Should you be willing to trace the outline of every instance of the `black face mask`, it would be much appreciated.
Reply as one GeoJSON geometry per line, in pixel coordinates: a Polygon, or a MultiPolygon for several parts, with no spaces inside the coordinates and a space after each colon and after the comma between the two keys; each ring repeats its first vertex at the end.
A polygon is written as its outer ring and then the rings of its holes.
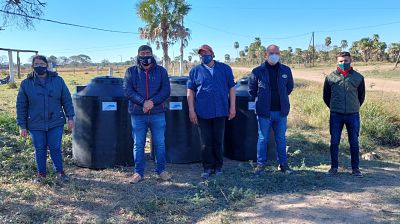
{"type": "Polygon", "coordinates": [[[146,66],[147,66],[153,63],[155,60],[153,56],[138,56],[138,60],[141,65],[146,66]]]}

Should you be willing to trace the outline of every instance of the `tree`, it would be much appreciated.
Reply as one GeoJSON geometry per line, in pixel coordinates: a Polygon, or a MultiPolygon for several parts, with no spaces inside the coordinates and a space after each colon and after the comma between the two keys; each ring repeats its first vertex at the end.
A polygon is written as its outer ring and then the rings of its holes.
{"type": "Polygon", "coordinates": [[[102,67],[104,67],[110,65],[110,61],[107,59],[103,59],[101,62],[102,67]]]}
{"type": "Polygon", "coordinates": [[[330,38],[329,36],[325,38],[325,46],[329,49],[331,42],[331,36],[330,38]]]}
{"type": "Polygon", "coordinates": [[[388,50],[389,61],[394,62],[396,62],[397,56],[399,55],[400,51],[400,43],[393,43],[389,45],[388,50]]]}
{"type": "Polygon", "coordinates": [[[225,57],[225,63],[230,63],[230,55],[229,54],[225,54],[224,59],[225,57]]]}
{"type": "Polygon", "coordinates": [[[239,42],[235,41],[237,42],[234,42],[234,48],[236,49],[237,53],[237,57],[239,57],[238,49],[239,47],[239,42]]]}
{"type": "Polygon", "coordinates": [[[341,40],[341,42],[340,46],[342,50],[342,51],[348,47],[348,43],[347,40],[341,40]]]}
{"type": "Polygon", "coordinates": [[[76,57],[80,58],[78,60],[80,64],[85,65],[87,65],[91,63],[91,58],[89,56],[82,54],[80,54],[76,57]]]}
{"type": "Polygon", "coordinates": [[[64,56],[60,56],[58,59],[58,64],[62,66],[68,65],[67,64],[71,61],[66,57],[64,56]]]}
{"type": "Polygon", "coordinates": [[[1,26],[5,26],[9,24],[14,24],[19,27],[29,29],[34,27],[33,23],[33,19],[29,17],[41,17],[43,14],[43,10],[47,4],[39,0],[0,0],[0,8],[6,12],[1,12],[3,21],[1,26]]]}
{"type": "Polygon", "coordinates": [[[49,66],[51,63],[53,67],[56,67],[58,65],[58,61],[56,56],[52,55],[47,58],[49,66]]]}
{"type": "Polygon", "coordinates": [[[183,26],[182,23],[183,18],[187,15],[191,8],[189,4],[187,4],[185,0],[141,0],[137,5],[137,15],[146,23],[145,27],[139,28],[140,38],[149,40],[152,43],[156,43],[158,49],[161,43],[163,54],[163,62],[165,67],[168,68],[169,59],[168,52],[168,47],[179,39],[187,37],[189,34],[188,29],[183,26]]]}

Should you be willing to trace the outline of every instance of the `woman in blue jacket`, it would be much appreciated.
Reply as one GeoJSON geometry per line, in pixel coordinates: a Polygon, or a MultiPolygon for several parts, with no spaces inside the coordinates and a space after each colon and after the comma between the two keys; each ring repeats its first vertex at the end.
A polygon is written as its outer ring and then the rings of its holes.
{"type": "Polygon", "coordinates": [[[18,93],[16,105],[17,113],[17,123],[20,128],[20,135],[25,138],[30,133],[35,150],[35,156],[37,167],[37,175],[34,182],[41,182],[46,176],[46,170],[47,150],[49,149],[51,158],[53,162],[57,177],[62,181],[69,181],[68,176],[64,173],[61,148],[62,137],[64,125],[68,118],[68,128],[72,130],[73,124],[74,110],[70,93],[63,79],[54,72],[48,71],[48,63],[46,57],[38,55],[33,57],[32,64],[33,71],[22,82],[18,93]]]}

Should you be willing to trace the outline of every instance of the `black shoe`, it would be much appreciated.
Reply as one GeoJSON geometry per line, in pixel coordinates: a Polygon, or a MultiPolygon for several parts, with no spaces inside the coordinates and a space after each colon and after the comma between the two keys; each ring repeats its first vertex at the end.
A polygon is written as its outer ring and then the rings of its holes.
{"type": "Polygon", "coordinates": [[[33,182],[36,183],[40,183],[46,178],[46,174],[44,173],[38,173],[36,177],[34,178],[33,182]]]}
{"type": "Polygon", "coordinates": [[[333,176],[337,175],[338,173],[338,169],[336,168],[333,168],[329,169],[329,170],[326,174],[326,175],[333,176]]]}
{"type": "Polygon", "coordinates": [[[257,166],[254,171],[255,175],[258,176],[262,175],[265,171],[265,166],[261,165],[257,165],[257,166]]]}
{"type": "Polygon", "coordinates": [[[356,177],[361,177],[359,178],[363,177],[363,175],[358,168],[352,170],[352,175],[356,177]]]}
{"type": "Polygon", "coordinates": [[[212,170],[210,169],[204,169],[203,174],[202,172],[201,176],[203,179],[207,179],[211,176],[212,172],[212,170]]]}
{"type": "Polygon", "coordinates": [[[293,172],[289,167],[288,165],[279,165],[278,168],[278,170],[286,174],[291,174],[293,172]]]}
{"type": "Polygon", "coordinates": [[[223,168],[216,168],[215,171],[214,170],[216,176],[221,176],[223,174],[222,169],[223,168]]]}

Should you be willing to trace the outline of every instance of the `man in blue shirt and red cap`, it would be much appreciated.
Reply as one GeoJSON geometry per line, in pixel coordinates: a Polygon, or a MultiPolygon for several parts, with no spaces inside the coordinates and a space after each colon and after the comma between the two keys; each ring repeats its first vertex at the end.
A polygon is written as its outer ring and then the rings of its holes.
{"type": "Polygon", "coordinates": [[[206,179],[213,173],[218,176],[222,174],[223,156],[223,146],[226,116],[229,120],[234,118],[236,114],[235,105],[235,84],[232,70],[229,65],[214,60],[215,55],[211,47],[207,45],[202,45],[198,51],[201,60],[201,64],[196,66],[191,69],[187,86],[187,96],[189,108],[189,115],[190,119],[193,124],[199,125],[199,129],[202,147],[202,155],[204,171],[201,176],[206,179]]]}

